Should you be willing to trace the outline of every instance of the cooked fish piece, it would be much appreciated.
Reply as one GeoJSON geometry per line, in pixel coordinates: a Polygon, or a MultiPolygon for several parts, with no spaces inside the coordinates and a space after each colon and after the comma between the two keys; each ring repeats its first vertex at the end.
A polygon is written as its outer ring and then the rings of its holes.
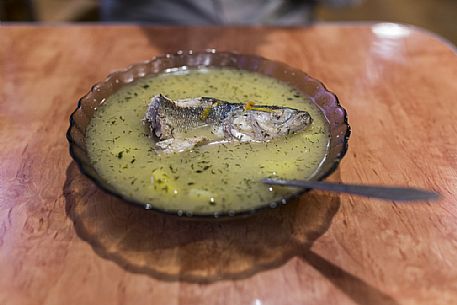
{"type": "Polygon", "coordinates": [[[162,95],[157,95],[152,98],[144,118],[144,122],[148,127],[152,136],[160,141],[155,145],[166,152],[180,151],[191,148],[196,145],[206,144],[220,140],[253,141],[267,141],[274,138],[301,131],[311,124],[312,119],[308,112],[286,107],[270,106],[258,106],[251,103],[231,103],[208,97],[201,97],[174,101],[162,95]]]}
{"type": "Polygon", "coordinates": [[[201,137],[196,137],[187,139],[172,138],[160,141],[156,143],[156,147],[166,153],[178,152],[186,150],[198,145],[202,145],[208,143],[208,142],[205,138],[201,137]]]}

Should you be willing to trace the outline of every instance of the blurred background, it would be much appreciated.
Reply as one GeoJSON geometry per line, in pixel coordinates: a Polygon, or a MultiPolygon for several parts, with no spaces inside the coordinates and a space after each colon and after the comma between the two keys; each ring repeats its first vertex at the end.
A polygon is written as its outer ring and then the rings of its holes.
{"type": "Polygon", "coordinates": [[[195,0],[93,0],[0,0],[0,21],[14,21],[58,22],[139,21],[151,22],[157,24],[261,24],[298,25],[321,21],[385,21],[406,23],[422,27],[436,33],[457,44],[457,0],[308,0],[238,0],[207,0],[203,1],[195,0]],[[287,10],[299,12],[303,22],[294,20],[297,16],[287,16],[276,23],[272,22],[264,22],[280,9],[284,10],[283,6],[273,6],[280,1],[289,3],[287,10]],[[205,7],[210,2],[216,9],[223,10],[229,20],[233,22],[228,22],[212,19],[205,7]],[[188,17],[184,16],[176,21],[166,16],[160,8],[162,5],[168,8],[173,16],[186,10],[191,11],[194,15],[188,17]],[[238,22],[237,14],[247,19],[250,6],[258,14],[265,14],[260,18],[248,18],[252,22],[238,22]],[[254,3],[266,6],[270,5],[271,10],[267,12],[257,12],[254,3]],[[149,12],[159,12],[149,20],[146,15],[149,12]],[[144,4],[149,1],[149,6],[154,6],[154,10],[145,9],[144,4]],[[194,4],[181,5],[180,1],[194,4]],[[237,2],[239,6],[237,10],[234,6],[237,2]],[[200,18],[199,14],[204,15],[204,19],[200,18]]]}

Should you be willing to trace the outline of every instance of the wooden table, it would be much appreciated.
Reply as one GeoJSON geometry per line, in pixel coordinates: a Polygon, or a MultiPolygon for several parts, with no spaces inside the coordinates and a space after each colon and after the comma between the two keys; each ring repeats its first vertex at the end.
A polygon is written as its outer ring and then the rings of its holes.
{"type": "Polygon", "coordinates": [[[342,304],[457,304],[457,58],[455,49],[437,36],[419,29],[391,24],[324,24],[305,28],[152,28],[136,26],[105,26],[89,25],[40,26],[18,25],[0,26],[0,304],[342,304]],[[314,192],[294,204],[270,211],[247,220],[219,223],[184,222],[153,214],[123,204],[100,191],[81,175],[69,156],[65,135],[69,117],[79,97],[110,72],[165,52],[205,48],[213,48],[258,54],[302,69],[322,81],[337,94],[348,113],[353,132],[348,153],[333,179],[348,182],[399,184],[429,188],[441,192],[440,201],[404,204],[314,192]]]}

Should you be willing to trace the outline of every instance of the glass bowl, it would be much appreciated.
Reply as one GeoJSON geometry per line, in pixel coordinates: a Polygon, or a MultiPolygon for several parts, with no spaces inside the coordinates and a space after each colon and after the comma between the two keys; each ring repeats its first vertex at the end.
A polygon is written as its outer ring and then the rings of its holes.
{"type": "Polygon", "coordinates": [[[232,68],[251,71],[266,75],[287,83],[301,92],[319,107],[329,124],[330,135],[328,152],[326,157],[315,174],[312,180],[322,180],[334,172],[347,151],[350,132],[346,111],[340,104],[337,97],[332,92],[328,91],[322,83],[303,72],[280,62],[266,59],[256,55],[241,54],[230,52],[217,52],[213,49],[199,52],[189,51],[179,51],[174,54],[166,54],[141,63],[134,64],[123,70],[111,73],[105,80],[94,85],[88,93],[80,99],[75,110],[70,117],[70,126],[66,135],[69,142],[69,150],[72,157],[78,165],[81,172],[91,179],[99,187],[110,194],[136,206],[149,210],[153,210],[163,213],[196,219],[232,218],[236,216],[249,216],[260,210],[284,204],[301,195],[310,189],[299,189],[285,198],[252,209],[226,212],[225,211],[207,214],[172,212],[155,207],[150,203],[137,201],[122,194],[99,176],[90,161],[86,147],[86,128],[98,107],[102,105],[109,96],[125,85],[147,76],[174,70],[180,67],[196,68],[203,67],[219,67],[232,68]]]}

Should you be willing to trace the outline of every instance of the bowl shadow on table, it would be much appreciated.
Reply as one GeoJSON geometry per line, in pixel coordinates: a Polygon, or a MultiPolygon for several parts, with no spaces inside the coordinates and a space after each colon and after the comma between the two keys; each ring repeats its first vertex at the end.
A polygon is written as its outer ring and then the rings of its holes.
{"type": "Polygon", "coordinates": [[[237,219],[222,221],[190,221],[145,210],[129,205],[97,188],[89,179],[82,175],[73,161],[67,169],[64,191],[66,203],[66,213],[72,219],[78,236],[89,243],[98,255],[115,262],[129,272],[143,273],[162,280],[179,280],[198,283],[207,283],[224,279],[239,279],[248,277],[258,272],[279,266],[288,261],[291,257],[301,255],[309,249],[314,241],[327,230],[340,205],[339,196],[318,194],[311,192],[296,202],[273,209],[263,211],[246,219],[237,219]]]}
{"type": "MultiPolygon", "coordinates": [[[[97,188],[91,181],[80,173],[76,165],[73,161],[67,168],[64,190],[66,213],[72,220],[79,237],[89,243],[98,255],[114,262],[129,272],[146,274],[156,279],[170,281],[181,281],[203,284],[225,279],[232,280],[247,278],[259,272],[281,266],[293,257],[297,257],[312,266],[326,278],[358,304],[381,304],[394,305],[398,304],[394,299],[310,250],[313,242],[327,230],[340,205],[340,196],[310,192],[296,202],[261,212],[246,219],[208,222],[198,221],[187,221],[145,210],[129,205],[97,188]]],[[[332,176],[332,180],[339,180],[339,171],[332,176]]]]}

